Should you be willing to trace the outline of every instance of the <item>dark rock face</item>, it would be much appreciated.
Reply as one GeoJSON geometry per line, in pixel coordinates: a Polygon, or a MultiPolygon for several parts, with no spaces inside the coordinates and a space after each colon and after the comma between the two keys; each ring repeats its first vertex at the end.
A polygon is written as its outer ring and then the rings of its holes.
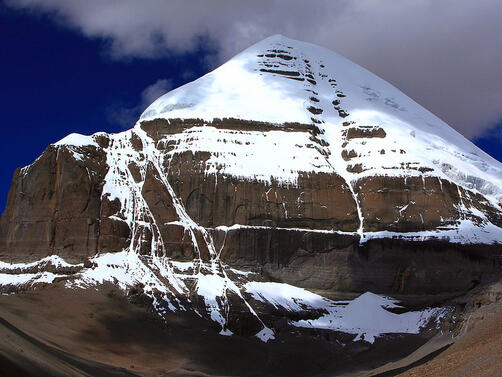
{"type": "Polygon", "coordinates": [[[393,177],[379,177],[362,178],[358,183],[358,190],[365,221],[365,228],[369,231],[380,231],[385,230],[401,232],[406,232],[433,229],[445,224],[441,219],[457,219],[461,216],[455,206],[460,203],[459,188],[451,182],[441,182],[439,178],[428,177],[424,178],[418,177],[410,177],[406,179],[393,177]]]}
{"type": "Polygon", "coordinates": [[[368,290],[376,293],[393,294],[425,294],[458,293],[464,292],[481,282],[495,279],[499,273],[500,264],[497,259],[500,254],[500,246],[461,246],[438,241],[416,242],[389,239],[371,240],[363,245],[359,245],[359,239],[349,236],[333,235],[309,232],[294,232],[283,230],[236,230],[228,233],[222,257],[230,265],[242,268],[254,268],[258,265],[262,274],[272,281],[280,281],[314,290],[329,295],[338,292],[363,292],[368,290]]]}
{"type": "Polygon", "coordinates": [[[6,209],[0,221],[0,257],[4,260],[33,260],[51,254],[57,254],[70,260],[81,260],[97,253],[100,230],[101,196],[104,175],[106,171],[105,153],[100,149],[92,147],[83,148],[84,160],[79,162],[67,149],[51,146],[28,168],[16,170],[8,198],[6,209]]]}
{"type": "MultiPolygon", "coordinates": [[[[198,120],[157,120],[143,123],[141,132],[133,129],[128,140],[119,142],[103,134],[93,136],[97,146],[49,146],[39,159],[28,167],[16,170],[5,211],[0,221],[0,260],[27,262],[55,253],[70,261],[83,261],[100,252],[117,252],[131,246],[140,254],[164,254],[177,260],[193,260],[199,252],[202,259],[209,259],[209,251],[204,246],[204,234],[199,230],[194,232],[200,251],[195,250],[194,240],[180,223],[175,201],[179,201],[193,222],[211,234],[222,261],[236,268],[260,272],[267,280],[283,282],[325,293],[374,291],[378,293],[429,294],[464,292],[476,284],[496,276],[500,267],[500,246],[459,245],[437,240],[422,242],[386,238],[360,243],[360,208],[364,231],[414,232],[437,229],[467,217],[461,209],[467,203],[500,225],[501,213],[480,195],[464,189],[451,182],[435,177],[393,177],[373,176],[362,178],[351,189],[343,178],[337,174],[300,172],[295,185],[286,185],[276,181],[264,182],[242,179],[222,174],[206,174],[205,165],[210,157],[208,153],[187,151],[171,154],[175,145],[163,141],[164,135],[173,135],[204,123],[198,120]],[[128,147],[140,157],[126,161],[118,176],[130,176],[139,189],[133,195],[148,211],[132,222],[122,213],[124,202],[102,192],[108,175],[110,151],[128,147]],[[164,157],[159,166],[148,160],[147,141],[164,157]]],[[[209,126],[237,132],[257,130],[266,132],[277,128],[273,124],[228,120],[214,120],[209,126]]],[[[307,132],[310,136],[313,149],[325,153],[315,125],[284,124],[288,132],[307,132]]],[[[359,130],[349,127],[346,138],[385,137],[385,132],[379,128],[359,130]]],[[[348,161],[356,152],[351,150],[341,157],[348,161]]],[[[235,328],[241,328],[236,318],[235,328]]],[[[244,327],[238,331],[250,332],[244,327]]]]}

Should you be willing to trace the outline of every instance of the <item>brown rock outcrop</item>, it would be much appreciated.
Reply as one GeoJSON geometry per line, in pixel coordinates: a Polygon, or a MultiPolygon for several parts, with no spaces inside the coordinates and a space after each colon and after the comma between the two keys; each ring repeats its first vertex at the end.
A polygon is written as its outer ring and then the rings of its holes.
{"type": "Polygon", "coordinates": [[[5,210],[0,221],[0,259],[5,260],[32,260],[52,254],[57,254],[70,260],[81,260],[97,253],[101,224],[101,195],[103,180],[106,170],[105,153],[100,148],[88,147],[81,149],[83,159],[79,160],[65,148],[49,146],[41,156],[29,167],[16,170],[5,210]]]}

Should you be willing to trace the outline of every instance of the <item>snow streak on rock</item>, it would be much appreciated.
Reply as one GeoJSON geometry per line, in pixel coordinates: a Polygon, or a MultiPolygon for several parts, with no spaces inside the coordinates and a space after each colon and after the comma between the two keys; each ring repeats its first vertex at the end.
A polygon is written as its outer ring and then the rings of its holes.
{"type": "Polygon", "coordinates": [[[210,233],[191,219],[184,207],[182,200],[178,197],[165,176],[163,171],[160,152],[143,130],[136,129],[111,136],[107,156],[108,171],[102,193],[103,198],[110,201],[116,200],[120,201],[120,211],[112,216],[114,220],[126,222],[132,232],[130,246],[120,253],[99,255],[92,260],[96,267],[84,270],[78,280],[68,283],[68,287],[84,287],[109,281],[117,284],[124,289],[140,284],[145,293],[154,298],[154,304],[161,312],[165,306],[172,310],[186,310],[178,297],[182,296],[190,302],[194,295],[202,297],[209,317],[221,325],[221,334],[230,335],[227,325],[229,310],[228,295],[236,295],[263,326],[257,336],[266,341],[273,338],[273,331],[267,328],[236,285],[228,276],[226,268],[220,260],[210,233]],[[176,225],[183,227],[186,235],[191,239],[196,255],[192,266],[185,268],[192,274],[185,274],[165,256],[167,253],[160,229],[142,193],[144,181],[148,169],[153,169],[157,178],[169,194],[178,218],[176,225]],[[146,255],[140,255],[139,251],[143,243],[146,229],[151,233],[150,252],[146,255]],[[137,183],[128,167],[134,162],[139,168],[142,179],[137,183]],[[134,131],[135,137],[140,137],[142,145],[141,151],[136,150],[131,143],[134,131]],[[209,251],[209,261],[203,261],[201,254],[202,249],[209,251]]]}

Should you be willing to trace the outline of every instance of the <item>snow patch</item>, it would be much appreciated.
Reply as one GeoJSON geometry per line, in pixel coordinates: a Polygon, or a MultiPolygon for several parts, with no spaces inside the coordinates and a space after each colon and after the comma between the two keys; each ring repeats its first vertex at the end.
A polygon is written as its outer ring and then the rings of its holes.
{"type": "Polygon", "coordinates": [[[302,320],[292,323],[296,326],[301,327],[309,327],[339,331],[358,335],[353,341],[362,340],[370,343],[374,343],[376,337],[390,333],[406,333],[415,334],[419,333],[420,329],[441,314],[443,309],[427,309],[420,311],[416,311],[397,314],[390,312],[386,308],[396,307],[395,301],[391,299],[366,292],[357,298],[349,302],[345,305],[340,305],[336,303],[323,307],[328,313],[314,320],[302,320]]]}
{"type": "Polygon", "coordinates": [[[246,290],[256,300],[270,304],[276,308],[281,307],[292,312],[318,310],[325,313],[316,319],[308,320],[291,321],[292,325],[299,327],[316,328],[343,332],[357,335],[354,341],[361,340],[373,343],[376,337],[389,333],[418,333],[422,327],[442,313],[441,309],[427,309],[419,311],[396,314],[386,309],[399,307],[394,299],[367,292],[353,300],[336,302],[308,291],[304,289],[281,283],[263,282],[249,282],[244,285],[246,290]]]}
{"type": "Polygon", "coordinates": [[[59,275],[49,272],[42,272],[38,273],[12,274],[0,273],[0,286],[19,286],[28,285],[32,286],[36,284],[43,283],[52,283],[56,278],[60,277],[64,277],[66,275],[59,275]]]}
{"type": "Polygon", "coordinates": [[[300,311],[312,308],[317,308],[323,305],[324,302],[330,302],[324,298],[305,289],[282,283],[268,282],[249,282],[244,285],[244,289],[257,301],[266,302],[270,304],[276,308],[281,307],[290,311],[300,311]]]}
{"type": "Polygon", "coordinates": [[[93,140],[92,136],[88,136],[76,133],[71,133],[62,139],[52,145],[58,146],[62,146],[63,145],[77,147],[92,146],[99,147],[99,145],[93,140]]]}

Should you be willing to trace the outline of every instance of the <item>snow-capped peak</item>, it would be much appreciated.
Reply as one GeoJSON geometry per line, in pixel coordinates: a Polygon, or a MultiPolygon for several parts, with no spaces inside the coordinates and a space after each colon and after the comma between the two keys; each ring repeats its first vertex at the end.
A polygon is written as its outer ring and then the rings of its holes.
{"type": "Polygon", "coordinates": [[[163,95],[147,108],[141,116],[140,122],[160,118],[200,118],[209,122],[216,118],[233,118],[273,123],[279,126],[285,122],[316,124],[329,146],[332,158],[329,162],[340,175],[355,179],[345,172],[345,166],[339,158],[347,125],[373,130],[381,128],[384,138],[379,137],[363,140],[351,140],[348,146],[357,151],[358,156],[352,160],[352,164],[361,164],[363,172],[357,173],[357,178],[369,175],[402,175],[403,171],[394,167],[412,166],[415,172],[421,168],[431,169],[434,175],[447,179],[500,201],[502,194],[502,164],[488,155],[430,112],[419,105],[396,88],[360,66],[329,50],[315,45],[290,39],[280,35],[273,35],[243,51],[215,70],[192,82],[163,95]],[[375,153],[384,150],[385,154],[375,153]]]}

